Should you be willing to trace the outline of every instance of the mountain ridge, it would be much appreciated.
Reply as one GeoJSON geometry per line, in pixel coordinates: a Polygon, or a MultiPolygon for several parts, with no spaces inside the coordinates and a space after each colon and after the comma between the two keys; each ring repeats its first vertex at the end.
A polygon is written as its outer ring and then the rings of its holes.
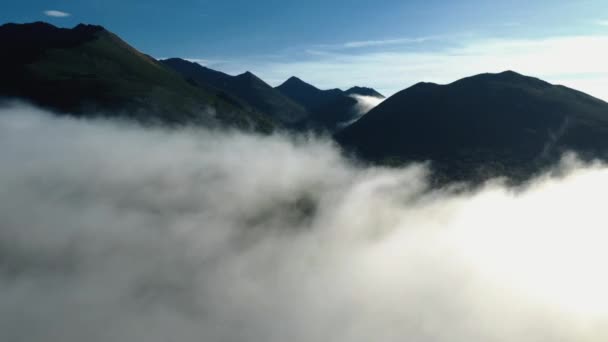
{"type": "Polygon", "coordinates": [[[358,99],[354,98],[353,95],[384,97],[373,89],[362,87],[353,87],[346,91],[337,88],[325,90],[322,90],[310,84],[295,76],[292,76],[276,88],[286,96],[305,107],[310,112],[310,119],[302,125],[307,129],[311,129],[315,130],[319,129],[331,132],[335,132],[341,129],[345,123],[349,123],[357,119],[362,114],[357,111],[358,99]]]}
{"type": "Polygon", "coordinates": [[[208,85],[235,97],[243,101],[252,107],[278,120],[287,124],[291,124],[304,119],[308,114],[304,108],[283,95],[254,74],[248,71],[238,75],[232,76],[225,73],[208,68],[197,63],[188,61],[180,58],[171,58],[159,61],[163,64],[171,68],[185,77],[193,80],[202,86],[208,85]]]}
{"type": "Polygon", "coordinates": [[[0,27],[0,41],[9,53],[0,54],[0,72],[4,76],[0,81],[0,96],[20,98],[59,112],[75,115],[97,115],[126,117],[140,121],[176,124],[194,123],[212,126],[223,124],[240,127],[258,127],[255,129],[268,130],[272,125],[271,120],[226,101],[210,92],[193,86],[176,73],[160,64],[156,60],[132,47],[118,36],[100,26],[80,24],[70,28],[60,28],[47,23],[37,22],[29,24],[5,24],[0,27]]]}
{"type": "Polygon", "coordinates": [[[362,118],[336,135],[336,139],[343,147],[354,152],[364,159],[376,162],[401,163],[411,161],[433,161],[436,167],[448,178],[459,179],[486,178],[493,175],[527,176],[557,161],[565,151],[575,151],[584,156],[608,156],[608,103],[567,87],[551,84],[537,78],[522,75],[512,71],[494,74],[488,73],[471,76],[445,85],[421,82],[399,92],[387,99],[362,118]]]}
{"type": "Polygon", "coordinates": [[[368,96],[385,99],[386,97],[374,89],[372,88],[366,87],[354,86],[343,92],[348,95],[355,95],[368,96]]]}

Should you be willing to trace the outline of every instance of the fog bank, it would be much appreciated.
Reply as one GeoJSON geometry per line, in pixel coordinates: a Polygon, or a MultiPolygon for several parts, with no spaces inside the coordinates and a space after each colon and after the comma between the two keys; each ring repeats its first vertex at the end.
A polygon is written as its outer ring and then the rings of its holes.
{"type": "Polygon", "coordinates": [[[418,341],[422,342],[519,341],[606,341],[608,337],[608,285],[605,201],[608,185],[608,170],[601,165],[582,165],[572,156],[565,158],[558,177],[541,176],[525,188],[509,189],[496,179],[478,190],[427,189],[427,170],[422,164],[400,169],[368,168],[347,161],[329,140],[277,135],[266,137],[235,132],[197,129],[169,130],[143,128],[133,124],[59,118],[23,104],[0,108],[0,301],[0,341],[127,341],[131,342],[198,341],[418,341]]]}

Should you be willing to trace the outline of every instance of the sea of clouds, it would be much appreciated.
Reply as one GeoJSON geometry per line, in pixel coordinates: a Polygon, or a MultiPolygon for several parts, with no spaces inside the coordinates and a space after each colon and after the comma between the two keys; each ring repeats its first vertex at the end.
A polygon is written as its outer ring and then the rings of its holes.
{"type": "Polygon", "coordinates": [[[127,341],[131,342],[202,341],[295,341],[415,341],[422,342],[519,341],[608,341],[608,240],[606,208],[608,169],[599,164],[583,165],[570,155],[556,171],[511,189],[496,179],[475,190],[461,187],[428,188],[426,165],[413,165],[400,169],[366,167],[343,157],[337,147],[328,139],[280,134],[266,136],[228,131],[146,128],[130,123],[57,117],[33,107],[12,104],[0,108],[0,341],[127,341]]]}

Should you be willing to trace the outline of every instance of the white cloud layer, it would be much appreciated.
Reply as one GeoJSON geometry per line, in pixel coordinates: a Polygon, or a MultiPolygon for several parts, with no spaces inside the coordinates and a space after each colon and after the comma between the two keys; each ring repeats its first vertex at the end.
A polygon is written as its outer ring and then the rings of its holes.
{"type": "Polygon", "coordinates": [[[53,17],[61,18],[65,17],[69,17],[71,14],[69,13],[57,10],[47,10],[43,12],[46,16],[53,17]]]}
{"type": "Polygon", "coordinates": [[[527,189],[509,189],[494,181],[478,191],[427,190],[424,166],[401,169],[362,168],[345,161],[329,141],[279,136],[264,137],[248,134],[199,130],[168,131],[107,122],[57,118],[30,107],[14,106],[0,109],[0,328],[3,341],[146,341],[339,341],[417,341],[421,342],[510,341],[530,342],[545,341],[600,342],[608,339],[608,285],[605,202],[608,185],[608,168],[565,163],[566,178],[538,178],[527,189]]]}

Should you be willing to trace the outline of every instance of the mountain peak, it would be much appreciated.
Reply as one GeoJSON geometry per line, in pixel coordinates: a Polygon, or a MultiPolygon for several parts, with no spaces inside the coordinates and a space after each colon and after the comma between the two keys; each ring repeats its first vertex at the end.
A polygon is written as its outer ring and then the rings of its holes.
{"type": "Polygon", "coordinates": [[[93,33],[103,31],[107,31],[103,26],[80,23],[81,24],[76,25],[72,30],[83,32],[88,32],[93,33]]]}
{"type": "Polygon", "coordinates": [[[187,68],[200,68],[206,70],[212,70],[205,66],[200,64],[197,62],[177,57],[172,57],[160,60],[158,60],[162,63],[167,65],[171,65],[174,69],[187,68]]]}
{"type": "Polygon", "coordinates": [[[289,77],[286,81],[287,82],[296,82],[305,83],[305,82],[301,80],[301,79],[295,76],[293,76],[289,77]]]}
{"type": "Polygon", "coordinates": [[[373,88],[354,86],[346,91],[345,94],[350,95],[355,95],[370,96],[380,98],[385,98],[385,96],[381,94],[374,89],[373,88]]]}
{"type": "Polygon", "coordinates": [[[160,60],[162,62],[174,63],[187,64],[193,64],[195,63],[178,57],[171,57],[169,58],[168,58],[160,60]]]}
{"type": "Polygon", "coordinates": [[[247,71],[243,73],[236,76],[234,77],[238,80],[244,80],[250,82],[257,82],[265,84],[267,84],[257,76],[251,72],[249,71],[247,71]]]}
{"type": "Polygon", "coordinates": [[[249,71],[245,71],[245,72],[237,76],[240,77],[246,77],[250,78],[253,77],[257,77],[256,75],[249,71]]]}
{"type": "Polygon", "coordinates": [[[25,34],[25,33],[38,34],[76,34],[80,35],[88,33],[93,33],[106,30],[103,26],[80,23],[72,28],[62,28],[46,22],[40,21],[20,24],[14,23],[7,23],[0,26],[0,30],[8,30],[25,34]]]}
{"type": "Polygon", "coordinates": [[[486,73],[475,75],[470,77],[464,78],[453,83],[453,84],[457,84],[473,82],[491,83],[496,82],[506,83],[518,85],[523,85],[535,87],[546,87],[551,86],[551,84],[540,79],[533,77],[524,75],[511,70],[507,70],[499,73],[486,73]]]}
{"type": "Polygon", "coordinates": [[[3,43],[3,48],[13,53],[2,56],[1,61],[7,62],[8,60],[15,61],[20,60],[24,62],[32,62],[42,54],[46,49],[69,48],[74,47],[89,41],[99,38],[99,32],[107,32],[104,28],[100,26],[80,24],[72,28],[60,28],[48,23],[40,22],[20,24],[9,23],[0,26],[0,39],[3,43]]]}
{"type": "Polygon", "coordinates": [[[12,23],[7,23],[0,25],[0,29],[13,29],[20,28],[41,29],[58,29],[57,27],[49,23],[40,21],[36,21],[38,22],[26,23],[22,24],[12,23]]]}
{"type": "Polygon", "coordinates": [[[488,73],[486,77],[489,77],[502,80],[526,80],[535,79],[535,78],[521,74],[511,70],[507,70],[502,72],[496,73],[488,73]]]}
{"type": "Polygon", "coordinates": [[[505,76],[515,76],[524,77],[524,75],[518,73],[512,70],[508,70],[498,73],[498,75],[505,76]]]}
{"type": "Polygon", "coordinates": [[[317,88],[310,84],[295,76],[291,76],[291,77],[278,87],[276,88],[295,87],[302,88],[317,89],[317,88]]]}

